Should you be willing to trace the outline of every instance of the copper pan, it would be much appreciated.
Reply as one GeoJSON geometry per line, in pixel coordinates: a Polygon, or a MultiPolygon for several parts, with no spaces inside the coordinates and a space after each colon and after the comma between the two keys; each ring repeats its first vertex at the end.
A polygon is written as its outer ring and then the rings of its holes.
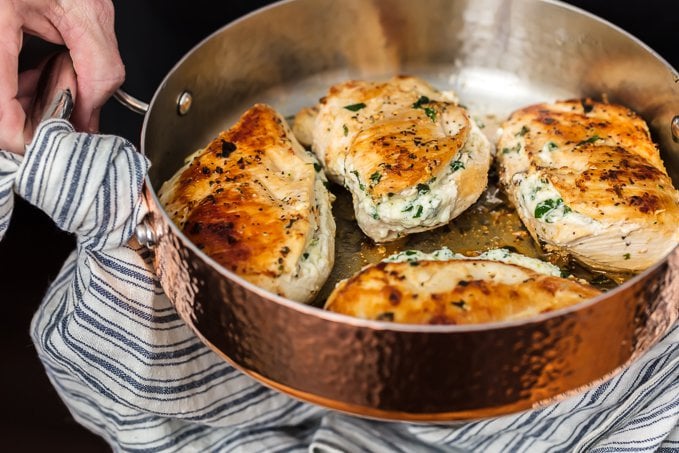
{"type": "Polygon", "coordinates": [[[676,72],[649,48],[619,29],[581,10],[551,0],[291,0],[272,5],[225,26],[194,48],[170,71],[148,106],[120,92],[118,97],[145,114],[141,146],[153,164],[145,189],[151,213],[138,229],[138,238],[155,252],[154,265],[164,289],[185,321],[208,346],[239,369],[268,386],[308,402],[357,415],[389,420],[449,421],[487,417],[516,412],[543,405],[603,381],[643,354],[677,320],[679,308],[679,249],[654,266],[599,297],[576,306],[522,321],[463,326],[419,326],[359,320],[283,299],[258,288],[219,266],[186,239],[159,205],[155,190],[179,168],[184,156],[206,144],[254,102],[268,102],[287,116],[316,101],[332,83],[349,78],[383,78],[397,73],[420,75],[441,89],[456,89],[463,103],[478,112],[490,112],[502,117],[513,109],[534,102],[585,96],[604,97],[637,110],[649,123],[676,185],[679,181],[679,145],[672,140],[671,124],[679,109],[679,89],[676,72]]]}

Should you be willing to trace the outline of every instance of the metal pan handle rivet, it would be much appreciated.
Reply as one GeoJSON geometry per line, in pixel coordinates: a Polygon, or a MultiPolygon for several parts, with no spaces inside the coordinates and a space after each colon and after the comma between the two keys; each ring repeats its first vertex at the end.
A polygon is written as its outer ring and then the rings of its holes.
{"type": "Polygon", "coordinates": [[[153,228],[151,220],[149,216],[146,216],[139,225],[138,224],[135,230],[135,235],[140,245],[145,246],[151,248],[157,244],[158,236],[153,228]]]}
{"type": "Polygon", "coordinates": [[[679,143],[679,115],[677,115],[672,119],[671,126],[671,131],[673,139],[675,142],[679,143]]]}
{"type": "Polygon", "coordinates": [[[179,115],[183,116],[187,114],[190,109],[192,105],[192,95],[189,91],[185,91],[178,97],[177,104],[177,111],[179,115]]]}

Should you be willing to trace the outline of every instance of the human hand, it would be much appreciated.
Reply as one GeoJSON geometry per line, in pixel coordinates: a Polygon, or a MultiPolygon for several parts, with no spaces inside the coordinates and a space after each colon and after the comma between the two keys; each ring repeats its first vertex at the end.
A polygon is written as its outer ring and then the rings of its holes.
{"type": "Polygon", "coordinates": [[[32,34],[52,43],[65,45],[69,50],[77,76],[77,100],[71,120],[77,130],[93,132],[98,129],[99,113],[102,106],[124,79],[124,67],[121,60],[114,31],[114,12],[111,0],[0,0],[0,149],[5,149],[23,155],[25,143],[31,138],[24,135],[24,127],[39,76],[39,70],[33,70],[18,74],[18,59],[23,40],[23,33],[32,34]]]}

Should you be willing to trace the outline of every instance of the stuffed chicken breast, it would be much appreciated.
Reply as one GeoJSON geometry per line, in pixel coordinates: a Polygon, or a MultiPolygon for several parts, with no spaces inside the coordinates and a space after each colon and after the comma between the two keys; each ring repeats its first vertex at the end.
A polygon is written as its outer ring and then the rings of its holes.
{"type": "Polygon", "coordinates": [[[313,156],[306,152],[292,134],[282,117],[269,106],[257,104],[245,112],[236,125],[220,134],[205,148],[191,156],[184,167],[161,187],[160,198],[168,213],[189,239],[221,265],[262,288],[296,301],[309,301],[318,291],[328,276],[334,261],[335,224],[331,212],[331,196],[325,186],[325,178],[313,156]]]}
{"type": "Polygon", "coordinates": [[[414,251],[405,251],[376,264],[368,266],[352,277],[339,283],[327,301],[325,309],[367,319],[416,324],[466,324],[502,321],[527,318],[545,312],[575,304],[601,294],[598,290],[570,279],[561,278],[559,269],[550,264],[504,250],[494,250],[473,258],[463,257],[444,249],[430,254],[414,251]]]}
{"type": "Polygon", "coordinates": [[[386,82],[350,81],[334,85],[317,106],[301,111],[295,121],[295,134],[315,152],[330,179],[345,186],[352,194],[356,221],[366,235],[378,242],[390,241],[411,233],[432,229],[447,223],[474,203],[486,187],[491,155],[491,145],[464,108],[460,107],[452,93],[438,91],[422,80],[411,77],[396,77],[386,82]]]}
{"type": "Polygon", "coordinates": [[[641,271],[659,260],[677,245],[679,238],[679,192],[674,188],[644,121],[633,112],[622,106],[585,100],[572,100],[547,104],[534,105],[514,112],[505,124],[497,147],[501,181],[510,199],[530,233],[548,249],[565,252],[594,269],[617,271],[641,271]]]}

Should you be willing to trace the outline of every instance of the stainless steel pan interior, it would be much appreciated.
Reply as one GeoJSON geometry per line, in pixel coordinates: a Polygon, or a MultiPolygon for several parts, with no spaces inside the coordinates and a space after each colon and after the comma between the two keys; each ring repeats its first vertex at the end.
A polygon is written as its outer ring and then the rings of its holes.
{"type": "Polygon", "coordinates": [[[290,0],[268,7],[224,27],[197,46],[176,65],[158,89],[146,114],[141,146],[153,164],[147,183],[147,195],[152,211],[145,230],[155,242],[155,266],[164,288],[185,320],[209,346],[240,369],[268,385],[302,399],[355,414],[394,420],[453,420],[483,417],[528,409],[597,383],[642,353],[675,321],[679,307],[677,250],[661,263],[593,301],[526,321],[474,326],[413,326],[357,320],[288,301],[264,292],[216,265],[182,235],[159,206],[155,191],[180,167],[185,156],[203,146],[255,102],[267,102],[286,116],[316,102],[331,84],[350,78],[378,79],[396,74],[411,74],[423,77],[440,89],[453,89],[474,114],[504,117],[513,109],[535,102],[586,96],[618,102],[634,109],[648,121],[675,183],[679,183],[679,145],[672,141],[670,123],[679,110],[679,76],[660,57],[626,33],[582,11],[552,0],[290,0]]]}

